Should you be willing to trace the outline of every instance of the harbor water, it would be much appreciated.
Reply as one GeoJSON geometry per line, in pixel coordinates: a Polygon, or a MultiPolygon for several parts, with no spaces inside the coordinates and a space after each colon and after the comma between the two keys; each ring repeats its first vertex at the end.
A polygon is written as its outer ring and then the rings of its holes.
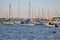
{"type": "Polygon", "coordinates": [[[60,26],[59,24],[57,28],[50,28],[44,25],[40,25],[30,26],[21,26],[17,24],[12,25],[8,25],[0,24],[0,40],[60,40],[60,26]],[[52,32],[55,31],[55,33],[52,32]]]}

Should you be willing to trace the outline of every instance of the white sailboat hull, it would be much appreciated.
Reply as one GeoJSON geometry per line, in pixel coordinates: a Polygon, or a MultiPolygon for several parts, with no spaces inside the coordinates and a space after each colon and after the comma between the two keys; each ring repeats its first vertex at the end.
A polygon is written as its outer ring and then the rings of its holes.
{"type": "Polygon", "coordinates": [[[48,27],[57,27],[54,25],[44,24],[48,27]]]}
{"type": "Polygon", "coordinates": [[[43,25],[43,23],[42,22],[38,23],[40,22],[32,22],[33,24],[38,25],[43,25]]]}
{"type": "Polygon", "coordinates": [[[60,24],[60,20],[59,22],[54,21],[53,23],[56,24],[60,24]]]}
{"type": "Polygon", "coordinates": [[[15,24],[12,22],[5,22],[2,24],[7,24],[7,25],[11,24],[15,24]]]}
{"type": "Polygon", "coordinates": [[[37,22],[31,22],[34,24],[40,24],[37,22]]]}
{"type": "Polygon", "coordinates": [[[18,21],[13,22],[16,24],[20,24],[22,22],[18,21]]]}
{"type": "Polygon", "coordinates": [[[22,26],[34,26],[34,24],[19,24],[22,26]]]}

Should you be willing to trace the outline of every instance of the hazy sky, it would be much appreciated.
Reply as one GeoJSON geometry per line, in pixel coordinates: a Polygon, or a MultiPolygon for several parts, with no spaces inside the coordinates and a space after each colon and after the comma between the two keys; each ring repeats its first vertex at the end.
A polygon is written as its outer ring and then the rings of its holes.
{"type": "Polygon", "coordinates": [[[13,14],[13,17],[21,17],[22,18],[24,17],[25,18],[29,17],[29,1],[30,1],[31,4],[31,6],[30,6],[30,17],[32,17],[32,16],[35,17],[35,14],[37,16],[39,15],[39,17],[42,17],[43,16],[43,17],[54,17],[54,16],[60,16],[59,12],[60,13],[60,0],[0,0],[0,17],[8,17],[9,16],[9,3],[11,3],[11,14],[10,14],[10,17],[12,17],[12,14],[13,14]],[[42,8],[43,8],[43,14],[42,14],[42,8]],[[57,12],[56,12],[55,8],[57,8],[57,12]],[[48,10],[49,10],[49,13],[48,10]],[[32,14],[32,13],[34,13],[32,14]],[[39,10],[38,10],[39,9],[39,10]],[[57,13],[58,12],[58,13],[57,13]],[[38,14],[39,13],[39,14],[38,14]]]}

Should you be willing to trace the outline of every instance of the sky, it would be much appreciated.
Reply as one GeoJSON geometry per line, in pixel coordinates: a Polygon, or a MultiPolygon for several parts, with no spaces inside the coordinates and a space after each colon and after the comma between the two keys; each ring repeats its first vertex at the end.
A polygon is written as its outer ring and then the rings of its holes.
{"type": "Polygon", "coordinates": [[[9,2],[11,4],[11,8],[10,17],[17,18],[15,17],[22,18],[28,18],[29,16],[29,1],[30,1],[30,17],[39,17],[37,16],[42,17],[46,17],[44,18],[51,17],[60,16],[60,0],[5,0],[0,0],[0,17],[5,17],[5,18],[9,17],[9,2]],[[42,11],[43,8],[43,13],[42,11]],[[55,8],[56,8],[56,9],[55,10],[55,8]],[[57,10],[57,11],[56,12],[56,10],[57,10]],[[13,16],[12,17],[12,15],[13,15],[13,16]]]}

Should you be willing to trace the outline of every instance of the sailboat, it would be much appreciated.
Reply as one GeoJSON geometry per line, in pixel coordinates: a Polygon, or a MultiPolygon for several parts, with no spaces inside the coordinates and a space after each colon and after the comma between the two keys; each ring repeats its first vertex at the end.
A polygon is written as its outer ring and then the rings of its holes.
{"type": "Polygon", "coordinates": [[[60,24],[60,19],[57,9],[55,7],[56,16],[58,17],[53,17],[53,19],[56,20],[52,22],[55,24],[60,24]]]}
{"type": "Polygon", "coordinates": [[[35,14],[35,21],[31,22],[35,25],[42,25],[43,24],[40,20],[39,18],[40,10],[41,9],[37,8],[38,10],[38,17],[36,17],[36,11],[35,14]]]}
{"type": "Polygon", "coordinates": [[[23,26],[33,26],[35,25],[31,23],[30,20],[31,19],[26,18],[28,19],[24,19],[21,23],[20,25],[23,26]]]}
{"type": "MultiPolygon", "coordinates": [[[[52,21],[52,18],[48,18],[48,21],[46,22],[45,23],[46,26],[49,27],[54,27],[52,28],[57,27],[58,27],[56,23],[55,25],[52,21]]],[[[48,12],[49,14],[49,9],[48,12]]]]}
{"type": "Polygon", "coordinates": [[[30,7],[31,5],[29,0],[29,18],[23,20],[20,25],[23,26],[34,26],[34,24],[30,23],[30,7]]]}
{"type": "Polygon", "coordinates": [[[13,24],[14,24],[13,19],[14,18],[10,18],[11,10],[11,3],[9,3],[9,19],[8,16],[6,19],[5,17],[5,22],[2,24],[10,24],[8,25],[13,24]]]}

